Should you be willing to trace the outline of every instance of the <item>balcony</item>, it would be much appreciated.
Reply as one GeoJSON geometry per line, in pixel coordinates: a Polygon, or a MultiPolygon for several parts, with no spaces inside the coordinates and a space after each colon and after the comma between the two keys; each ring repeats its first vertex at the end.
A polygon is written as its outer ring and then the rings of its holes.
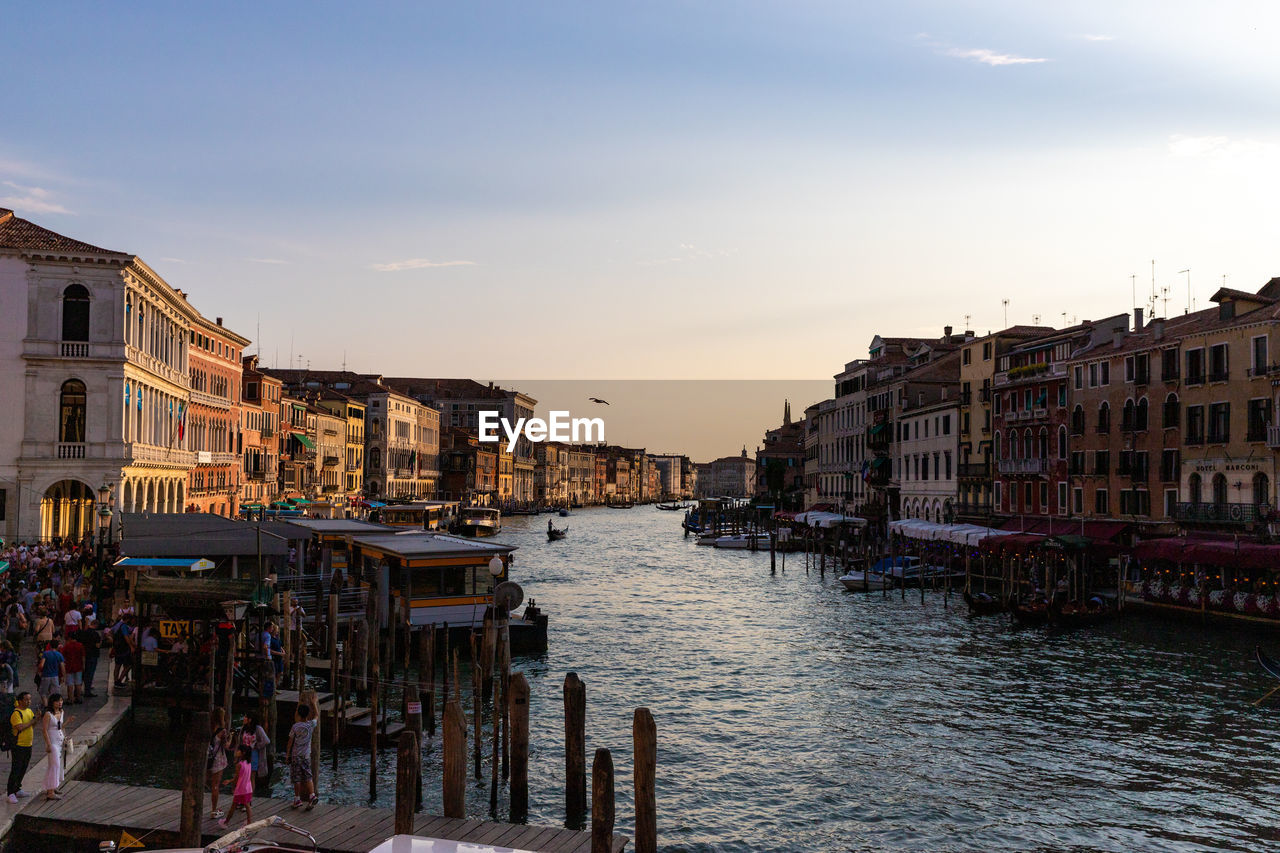
{"type": "Polygon", "coordinates": [[[1280,426],[1267,426],[1267,432],[1266,443],[1269,448],[1280,448],[1280,426]]]}
{"type": "Polygon", "coordinates": [[[60,356],[68,358],[87,358],[89,355],[89,344],[86,342],[64,342],[60,344],[60,356]]]}
{"type": "Polygon", "coordinates": [[[1030,459],[1003,459],[998,462],[998,469],[1000,474],[1047,474],[1049,467],[1049,460],[1040,458],[1032,458],[1030,459]]]}
{"type": "Polygon", "coordinates": [[[84,459],[86,456],[86,443],[58,443],[56,446],[56,456],[60,459],[84,459]]]}
{"type": "Polygon", "coordinates": [[[263,470],[250,470],[245,472],[246,478],[252,482],[264,482],[266,479],[266,472],[263,470]]]}
{"type": "Polygon", "coordinates": [[[1269,506],[1246,503],[1227,503],[1221,504],[1180,502],[1174,506],[1174,519],[1181,522],[1226,524],[1231,525],[1247,525],[1270,516],[1269,506]]]}
{"type": "Polygon", "coordinates": [[[341,461],[340,457],[336,456],[325,456],[323,459],[323,467],[337,467],[341,461]]]}
{"type": "Polygon", "coordinates": [[[177,466],[184,468],[189,468],[195,465],[196,455],[195,451],[180,450],[137,442],[131,442],[126,445],[126,458],[135,463],[148,463],[177,466]]]}
{"type": "Polygon", "coordinates": [[[201,391],[193,390],[190,392],[192,404],[199,404],[222,409],[229,409],[231,405],[231,401],[227,398],[217,396],[201,391]]]}
{"type": "Polygon", "coordinates": [[[959,479],[980,479],[989,480],[991,476],[991,465],[988,463],[959,463],[957,469],[957,475],[959,479]]]}

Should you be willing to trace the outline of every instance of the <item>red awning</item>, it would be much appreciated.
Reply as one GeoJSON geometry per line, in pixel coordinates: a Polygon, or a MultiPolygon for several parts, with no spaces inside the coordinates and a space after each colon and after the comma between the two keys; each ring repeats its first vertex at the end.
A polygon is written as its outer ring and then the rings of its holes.
{"type": "Polygon", "coordinates": [[[1144,541],[1135,546],[1132,555],[1143,560],[1159,559],[1186,564],[1198,563],[1208,565],[1255,569],[1280,569],[1280,545],[1270,545],[1253,542],[1240,542],[1221,540],[1191,539],[1179,537],[1144,541]]]}
{"type": "Polygon", "coordinates": [[[979,543],[979,548],[987,553],[1000,554],[1020,553],[1040,546],[1045,542],[1046,536],[1029,533],[1019,533],[1017,534],[984,537],[979,543]]]}

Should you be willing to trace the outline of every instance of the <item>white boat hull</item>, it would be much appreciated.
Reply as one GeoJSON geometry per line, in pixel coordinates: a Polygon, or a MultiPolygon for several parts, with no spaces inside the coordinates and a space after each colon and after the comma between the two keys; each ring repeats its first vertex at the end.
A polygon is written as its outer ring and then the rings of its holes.
{"type": "Polygon", "coordinates": [[[839,578],[840,582],[848,589],[852,591],[876,590],[891,589],[894,585],[893,581],[883,575],[873,573],[868,576],[861,572],[851,572],[839,578]]]}
{"type": "Polygon", "coordinates": [[[730,536],[720,537],[714,540],[715,547],[725,549],[738,549],[743,550],[752,548],[754,542],[757,548],[765,550],[769,548],[769,536],[734,535],[730,536]]]}

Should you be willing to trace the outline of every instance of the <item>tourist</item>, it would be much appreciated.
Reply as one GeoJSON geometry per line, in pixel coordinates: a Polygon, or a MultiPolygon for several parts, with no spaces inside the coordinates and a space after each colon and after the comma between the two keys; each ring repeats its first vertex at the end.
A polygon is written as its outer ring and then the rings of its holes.
{"type": "Polygon", "coordinates": [[[36,724],[35,712],[30,708],[31,694],[27,691],[23,691],[16,697],[15,708],[10,717],[10,726],[15,741],[11,749],[11,766],[7,785],[8,803],[17,805],[19,798],[30,796],[20,788],[30,762],[34,735],[33,729],[36,724]]]}
{"type": "Polygon", "coordinates": [[[16,688],[17,682],[15,667],[14,653],[8,640],[0,640],[0,694],[11,694],[16,688]]]}
{"type": "Polygon", "coordinates": [[[32,630],[36,645],[36,663],[38,668],[45,650],[53,639],[55,631],[55,622],[44,607],[37,607],[37,615],[34,620],[32,630]]]}
{"type": "Polygon", "coordinates": [[[97,622],[92,616],[86,616],[83,627],[72,635],[84,647],[83,698],[93,698],[97,695],[93,691],[93,679],[99,662],[103,638],[97,622]]]}
{"type": "Polygon", "coordinates": [[[282,680],[284,669],[284,655],[279,626],[275,623],[270,623],[268,627],[267,650],[273,665],[277,684],[282,680]]]}
{"type": "Polygon", "coordinates": [[[19,652],[28,627],[28,621],[20,601],[15,598],[4,609],[4,620],[5,638],[11,646],[15,657],[14,663],[16,672],[16,656],[19,652]]]}
{"type": "Polygon", "coordinates": [[[81,704],[83,700],[83,676],[86,652],[85,647],[76,637],[77,632],[65,640],[61,649],[65,662],[67,693],[67,701],[71,704],[81,704]]]}
{"type": "Polygon", "coordinates": [[[69,721],[64,718],[62,694],[52,693],[49,698],[42,722],[42,730],[47,751],[44,788],[46,799],[53,800],[61,799],[62,795],[58,791],[64,780],[62,751],[64,740],[64,727],[69,721]]]}
{"type": "Polygon", "coordinates": [[[295,809],[305,804],[309,812],[318,801],[311,764],[312,746],[312,738],[317,721],[312,719],[313,711],[311,705],[299,703],[295,715],[295,722],[290,730],[286,752],[289,761],[290,777],[295,793],[295,800],[290,807],[295,809]]]}
{"type": "Polygon", "coordinates": [[[132,614],[124,614],[112,629],[112,654],[115,664],[114,685],[117,689],[124,688],[132,665],[132,654],[135,641],[131,624],[133,618],[132,614]]]}
{"type": "Polygon", "coordinates": [[[238,745],[245,747],[250,751],[250,763],[256,785],[268,777],[269,771],[267,749],[271,742],[267,734],[260,724],[256,713],[247,712],[243,718],[238,745]]]}
{"type": "Polygon", "coordinates": [[[231,745],[231,733],[227,725],[227,711],[221,707],[216,707],[211,714],[212,735],[208,748],[206,766],[211,797],[211,817],[217,819],[223,817],[223,812],[218,809],[218,803],[223,773],[228,764],[228,751],[231,745]]]}
{"type": "Polygon", "coordinates": [[[45,649],[42,653],[39,662],[39,694],[42,700],[42,708],[47,708],[50,697],[55,694],[60,694],[65,682],[67,669],[64,656],[59,652],[55,641],[51,639],[45,643],[45,649]]]}
{"type": "Polygon", "coordinates": [[[237,808],[243,806],[246,812],[246,826],[252,822],[251,804],[253,793],[252,768],[250,762],[250,752],[245,746],[240,746],[237,751],[236,772],[233,788],[233,801],[231,809],[218,822],[219,826],[225,828],[237,808]]]}

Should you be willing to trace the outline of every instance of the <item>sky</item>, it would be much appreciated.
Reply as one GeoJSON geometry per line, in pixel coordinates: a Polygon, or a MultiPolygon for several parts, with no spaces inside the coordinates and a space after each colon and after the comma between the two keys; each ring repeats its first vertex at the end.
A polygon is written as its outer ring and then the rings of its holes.
{"type": "Polygon", "coordinates": [[[1280,272],[1273,198],[1280,179],[1280,65],[1274,58],[1280,15],[1274,4],[1146,2],[666,2],[603,4],[552,1],[532,3],[11,4],[5,11],[5,83],[0,89],[0,205],[61,233],[140,256],[205,312],[256,341],[267,363],[429,375],[547,379],[829,379],[879,334],[937,336],[946,325],[983,332],[1014,323],[1058,324],[1126,311],[1156,291],[1157,314],[1204,306],[1218,285],[1255,289],[1280,272]]]}

